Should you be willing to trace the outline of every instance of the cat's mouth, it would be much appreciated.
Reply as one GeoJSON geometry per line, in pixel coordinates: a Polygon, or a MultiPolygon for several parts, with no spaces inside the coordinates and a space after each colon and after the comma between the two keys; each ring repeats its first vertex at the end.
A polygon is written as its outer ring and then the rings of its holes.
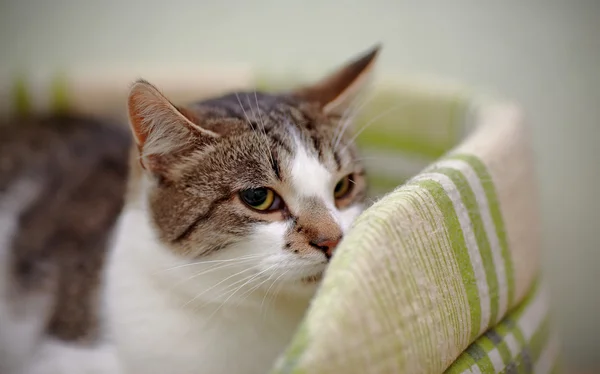
{"type": "Polygon", "coordinates": [[[302,283],[305,284],[314,284],[319,282],[322,280],[324,272],[320,272],[316,274],[302,278],[302,283]]]}

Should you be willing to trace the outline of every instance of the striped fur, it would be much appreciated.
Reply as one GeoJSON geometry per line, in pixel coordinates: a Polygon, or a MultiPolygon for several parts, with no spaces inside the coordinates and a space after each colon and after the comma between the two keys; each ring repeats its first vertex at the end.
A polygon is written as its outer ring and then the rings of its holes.
{"type": "Polygon", "coordinates": [[[48,117],[17,118],[0,126],[0,215],[2,222],[0,253],[2,267],[0,271],[0,373],[38,373],[41,367],[43,373],[62,372],[63,365],[76,366],[78,371],[109,366],[112,357],[101,354],[95,361],[96,349],[105,343],[101,325],[102,319],[99,301],[102,269],[112,229],[123,204],[127,171],[127,154],[130,146],[129,137],[124,128],[105,121],[85,117],[56,115],[48,117]],[[58,352],[66,352],[64,358],[58,352]],[[63,358],[73,363],[62,362],[63,358]]]}

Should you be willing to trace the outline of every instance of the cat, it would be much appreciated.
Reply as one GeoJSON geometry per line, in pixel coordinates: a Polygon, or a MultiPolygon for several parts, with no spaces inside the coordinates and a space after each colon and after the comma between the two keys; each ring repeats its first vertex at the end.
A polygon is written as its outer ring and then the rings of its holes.
{"type": "Polygon", "coordinates": [[[251,373],[266,372],[291,337],[305,311],[336,246],[364,206],[366,183],[357,151],[346,131],[352,119],[350,103],[367,81],[378,53],[377,47],[316,84],[283,94],[236,93],[177,109],[150,84],[139,81],[130,92],[129,111],[135,151],[129,152],[132,137],[125,128],[105,121],[73,115],[14,119],[11,123],[0,124],[0,374],[141,373],[251,373]],[[119,224],[111,246],[113,226],[120,215],[119,224]],[[107,262],[107,248],[114,247],[107,262]]]}
{"type": "Polygon", "coordinates": [[[123,206],[127,180],[128,160],[131,138],[127,128],[108,121],[73,115],[54,115],[45,117],[14,118],[0,125],[0,374],[116,373],[119,369],[113,347],[108,344],[101,322],[101,293],[102,271],[111,232],[123,206]]]}
{"type": "Polygon", "coordinates": [[[109,330],[125,373],[135,374],[266,373],[285,348],[302,318],[336,248],[364,207],[367,189],[364,169],[347,128],[351,104],[367,82],[379,51],[378,46],[340,68],[319,82],[286,93],[239,92],[185,106],[176,107],[154,86],[142,79],[132,86],[128,99],[129,122],[135,145],[125,206],[119,220],[107,267],[105,298],[109,330]]]}

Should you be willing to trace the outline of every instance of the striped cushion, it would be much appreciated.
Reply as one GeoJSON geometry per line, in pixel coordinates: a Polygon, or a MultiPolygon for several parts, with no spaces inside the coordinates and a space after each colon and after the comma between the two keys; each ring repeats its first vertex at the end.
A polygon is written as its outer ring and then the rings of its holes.
{"type": "Polygon", "coordinates": [[[547,293],[536,284],[524,302],[516,309],[509,314],[497,325],[489,330],[466,350],[451,366],[446,372],[447,374],[480,373],[560,373],[560,366],[558,360],[558,340],[551,328],[551,319],[548,311],[547,293]]]}
{"type": "MultiPolygon", "coordinates": [[[[379,200],[360,217],[334,257],[322,286],[294,340],[275,366],[273,373],[426,373],[452,373],[549,372],[556,369],[556,340],[550,340],[545,298],[532,287],[538,275],[539,238],[535,186],[527,134],[514,107],[487,100],[473,101],[466,92],[399,85],[396,92],[388,89],[378,94],[388,102],[410,103],[388,120],[363,131],[365,138],[360,141],[367,154],[388,153],[390,165],[375,162],[369,170],[373,183],[383,190],[387,183],[399,183],[407,177],[402,163],[392,160],[417,156],[430,165],[396,189],[379,200]],[[450,141],[461,141],[458,147],[451,149],[450,141]],[[421,149],[419,145],[428,141],[434,145],[421,149]],[[469,129],[474,129],[468,137],[463,136],[469,129]],[[431,162],[444,152],[442,159],[431,162]]],[[[379,105],[363,119],[363,126],[386,105],[379,105]]]]}

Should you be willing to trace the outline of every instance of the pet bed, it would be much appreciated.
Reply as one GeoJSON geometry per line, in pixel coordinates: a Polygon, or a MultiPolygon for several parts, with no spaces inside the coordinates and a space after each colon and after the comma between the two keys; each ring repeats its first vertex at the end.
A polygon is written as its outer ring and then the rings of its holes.
{"type": "MultiPolygon", "coordinates": [[[[408,82],[386,77],[375,84],[355,128],[358,143],[362,147],[375,201],[359,218],[337,251],[323,282],[292,342],[273,367],[273,373],[372,373],[559,373],[559,345],[548,309],[548,295],[539,272],[540,237],[536,187],[528,133],[518,108],[502,100],[484,97],[460,86],[424,80],[408,82]]],[[[137,75],[111,72],[106,74],[68,74],[44,84],[19,81],[13,86],[8,111],[76,111],[91,114],[123,114],[128,85],[137,75]]],[[[271,88],[280,87],[276,82],[245,70],[192,77],[180,71],[176,76],[148,73],[143,75],[176,100],[186,101],[228,90],[255,87],[271,88]]]]}

